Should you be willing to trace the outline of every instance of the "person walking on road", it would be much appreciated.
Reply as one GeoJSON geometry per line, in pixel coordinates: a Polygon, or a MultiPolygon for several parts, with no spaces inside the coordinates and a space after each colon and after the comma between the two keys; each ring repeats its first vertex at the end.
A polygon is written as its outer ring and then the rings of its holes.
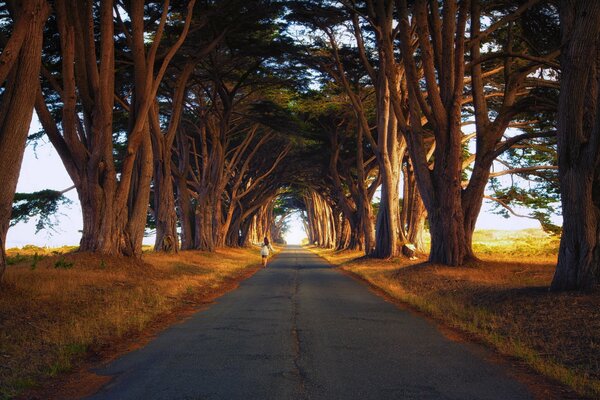
{"type": "Polygon", "coordinates": [[[273,250],[267,237],[265,237],[262,245],[261,248],[262,263],[263,267],[267,267],[267,262],[269,255],[273,250]]]}

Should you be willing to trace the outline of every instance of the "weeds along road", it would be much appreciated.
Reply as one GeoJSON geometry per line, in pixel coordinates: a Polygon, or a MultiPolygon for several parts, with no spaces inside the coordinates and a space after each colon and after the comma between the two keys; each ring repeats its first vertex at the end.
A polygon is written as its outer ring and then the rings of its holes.
{"type": "Polygon", "coordinates": [[[321,258],[299,247],[290,246],[272,261],[267,268],[241,284],[240,288],[224,296],[208,309],[166,330],[144,348],[128,354],[97,371],[100,375],[113,375],[114,379],[90,399],[345,399],[528,399],[532,397],[522,385],[511,379],[501,367],[485,361],[476,347],[448,340],[428,321],[402,310],[371,293],[366,287],[329,267],[321,258]]]}

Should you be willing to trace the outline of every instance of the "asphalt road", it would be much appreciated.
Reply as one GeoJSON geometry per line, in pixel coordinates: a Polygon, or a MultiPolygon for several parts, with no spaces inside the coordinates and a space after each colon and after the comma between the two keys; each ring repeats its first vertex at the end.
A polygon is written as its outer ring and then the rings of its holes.
{"type": "Polygon", "coordinates": [[[361,284],[329,267],[322,259],[303,249],[290,246],[270,263],[268,267],[242,283],[238,289],[224,296],[208,309],[166,330],[145,347],[124,356],[97,372],[102,375],[113,375],[114,379],[90,399],[262,399],[361,399],[490,399],[515,400],[533,398],[523,386],[509,377],[502,367],[486,361],[477,347],[448,340],[429,321],[402,310],[378,297],[361,284]]]}

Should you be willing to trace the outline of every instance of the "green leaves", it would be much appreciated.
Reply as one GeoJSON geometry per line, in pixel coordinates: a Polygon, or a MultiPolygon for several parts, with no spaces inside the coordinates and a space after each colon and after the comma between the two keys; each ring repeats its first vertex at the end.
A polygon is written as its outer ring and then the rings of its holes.
{"type": "Polygon", "coordinates": [[[11,227],[20,222],[27,222],[32,218],[37,218],[36,225],[36,233],[44,229],[52,229],[59,222],[54,217],[61,205],[69,205],[73,202],[64,196],[63,192],[55,191],[49,189],[31,193],[16,193],[13,202],[13,206],[10,224],[11,227]]]}

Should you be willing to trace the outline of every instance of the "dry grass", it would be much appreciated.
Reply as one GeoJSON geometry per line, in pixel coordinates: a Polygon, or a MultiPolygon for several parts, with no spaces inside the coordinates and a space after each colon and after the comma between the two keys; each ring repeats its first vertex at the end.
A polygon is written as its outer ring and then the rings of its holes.
{"type": "Polygon", "coordinates": [[[50,250],[35,248],[8,251],[12,264],[7,270],[0,300],[0,398],[10,398],[46,379],[72,369],[79,361],[128,337],[134,336],[164,316],[192,299],[196,301],[212,297],[229,284],[247,274],[261,261],[257,250],[239,249],[220,250],[214,253],[187,251],[174,255],[146,253],[142,262],[80,253],[67,254],[68,249],[50,250]]]}
{"type": "Polygon", "coordinates": [[[507,355],[518,357],[542,374],[566,384],[581,395],[600,399],[600,292],[582,293],[550,293],[547,289],[553,277],[558,239],[539,235],[533,237],[489,231],[476,235],[475,249],[487,249],[480,262],[460,268],[426,264],[423,259],[414,261],[403,259],[387,261],[365,259],[360,252],[334,252],[329,250],[313,249],[334,264],[379,288],[392,297],[407,303],[445,323],[474,335],[507,355]],[[505,243],[499,245],[495,242],[498,238],[505,243]]]}

